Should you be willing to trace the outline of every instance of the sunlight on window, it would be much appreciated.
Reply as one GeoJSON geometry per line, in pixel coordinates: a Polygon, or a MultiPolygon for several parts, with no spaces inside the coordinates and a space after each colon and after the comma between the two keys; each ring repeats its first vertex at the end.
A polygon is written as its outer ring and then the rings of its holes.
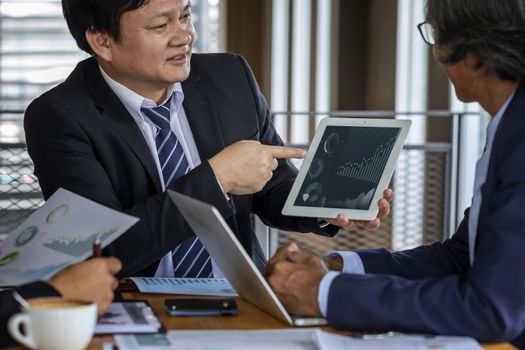
{"type": "Polygon", "coordinates": [[[61,13],[61,5],[59,1],[30,1],[17,0],[13,1],[3,1],[0,5],[0,13],[2,16],[17,17],[42,16],[56,15],[57,13],[61,13]]]}

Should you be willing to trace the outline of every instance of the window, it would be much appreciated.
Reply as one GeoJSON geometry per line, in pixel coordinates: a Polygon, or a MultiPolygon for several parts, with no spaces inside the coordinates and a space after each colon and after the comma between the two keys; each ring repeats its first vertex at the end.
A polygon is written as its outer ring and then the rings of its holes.
{"type": "MultiPolygon", "coordinates": [[[[24,141],[22,123],[23,111],[34,98],[65,79],[79,61],[89,56],[79,49],[70,34],[62,14],[61,0],[0,0],[0,138],[0,142],[17,142],[24,141]]],[[[222,43],[220,16],[221,4],[220,0],[193,0],[194,24],[198,33],[195,52],[212,52],[220,50],[222,43]]]]}
{"type": "Polygon", "coordinates": [[[0,127],[0,140],[4,142],[16,142],[23,139],[21,119],[23,111],[31,100],[66,77],[78,60],[85,56],[78,50],[74,41],[71,37],[62,16],[61,2],[57,0],[0,0],[0,103],[2,123],[0,127]]]}

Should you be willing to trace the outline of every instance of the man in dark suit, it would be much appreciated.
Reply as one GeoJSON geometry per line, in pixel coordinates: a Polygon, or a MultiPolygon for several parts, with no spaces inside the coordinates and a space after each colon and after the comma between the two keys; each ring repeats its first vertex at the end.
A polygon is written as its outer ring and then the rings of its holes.
{"type": "MultiPolygon", "coordinates": [[[[66,299],[92,302],[97,303],[97,311],[99,315],[103,314],[113,300],[113,291],[117,286],[117,281],[114,275],[120,270],[121,265],[117,258],[96,258],[72,266],[56,274],[46,282],[40,281],[21,286],[15,289],[20,295],[26,299],[41,297],[56,297],[60,296],[66,299]]],[[[20,304],[13,298],[13,294],[11,289],[0,290],[0,347],[14,345],[14,342],[7,332],[7,322],[12,315],[20,311],[20,304]]]]}
{"type": "MultiPolygon", "coordinates": [[[[105,205],[138,216],[141,221],[106,249],[105,253],[119,257],[123,264],[122,275],[135,274],[184,277],[220,276],[220,272],[164,191],[171,189],[210,203],[217,207],[257,265],[262,267],[265,260],[252,228],[250,214],[255,213],[268,225],[289,230],[334,235],[339,227],[320,224],[318,220],[284,217],[280,213],[297,171],[286,158],[305,156],[303,151],[285,147],[271,124],[269,109],[245,60],[234,54],[192,55],[194,31],[191,19],[191,6],[188,0],[62,0],[63,10],[71,32],[80,48],[95,55],[78,65],[65,82],[35,100],[26,110],[25,127],[28,148],[45,197],[49,196],[60,186],[105,205]]],[[[354,223],[342,216],[330,223],[349,229],[354,223]]],[[[386,199],[379,202],[380,216],[386,215],[390,207],[386,199]]],[[[363,224],[374,227],[380,224],[378,219],[363,224]]]]}
{"type": "Polygon", "coordinates": [[[493,117],[488,127],[486,148],[477,165],[473,201],[456,233],[446,241],[390,254],[386,249],[362,250],[321,258],[294,245],[285,246],[271,259],[267,268],[270,283],[290,312],[300,314],[325,315],[330,325],[337,328],[467,335],[486,342],[511,341],[521,348],[525,348],[525,223],[523,211],[525,204],[525,59],[525,0],[428,0],[426,22],[418,25],[424,40],[433,47],[435,56],[454,85],[458,98],[466,102],[477,101],[493,117]]]}

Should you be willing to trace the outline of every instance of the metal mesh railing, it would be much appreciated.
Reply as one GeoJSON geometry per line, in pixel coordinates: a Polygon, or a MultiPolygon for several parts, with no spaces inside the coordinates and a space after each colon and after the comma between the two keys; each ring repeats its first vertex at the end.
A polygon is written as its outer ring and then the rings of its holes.
{"type": "Polygon", "coordinates": [[[27,152],[25,144],[21,143],[13,144],[0,144],[0,239],[19,225],[26,217],[44,203],[44,202],[37,179],[33,174],[33,164],[27,152]]]}
{"type": "Polygon", "coordinates": [[[417,147],[408,147],[403,149],[398,166],[416,170],[417,171],[399,172],[393,173],[397,180],[413,184],[415,185],[406,187],[408,193],[398,193],[394,187],[396,201],[402,201],[401,206],[406,206],[403,202],[421,188],[425,189],[423,195],[424,200],[418,207],[405,209],[401,218],[393,207],[390,215],[383,219],[379,229],[373,231],[362,228],[357,228],[351,232],[342,231],[333,238],[324,237],[313,234],[305,234],[275,230],[277,241],[273,243],[279,246],[291,241],[295,242],[321,254],[336,250],[349,250],[380,247],[397,250],[442,240],[446,233],[447,211],[446,201],[448,200],[447,191],[447,165],[450,149],[447,145],[428,144],[417,147]],[[412,160],[425,160],[421,167],[411,167],[412,160]],[[397,225],[396,230],[401,233],[393,237],[394,217],[397,225]],[[423,211],[422,225],[418,224],[421,220],[414,220],[423,211]]]}

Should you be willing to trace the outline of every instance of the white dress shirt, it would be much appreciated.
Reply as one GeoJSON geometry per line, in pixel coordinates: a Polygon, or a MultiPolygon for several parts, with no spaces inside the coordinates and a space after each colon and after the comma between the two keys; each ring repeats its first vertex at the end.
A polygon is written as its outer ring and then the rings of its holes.
{"type": "Polygon", "coordinates": [[[476,167],[475,178],[472,203],[469,214],[468,226],[469,260],[471,265],[473,265],[474,261],[475,244],[477,233],[482,196],[481,188],[486,181],[493,142],[497,128],[514,94],[514,92],[507,100],[490,122],[487,129],[487,140],[485,148],[481,158],[477,162],[476,167]]]}
{"type": "Polygon", "coordinates": [[[333,280],[336,277],[341,273],[346,273],[363,274],[365,273],[363,264],[361,259],[357,253],[350,251],[338,251],[330,254],[330,255],[337,254],[341,256],[343,260],[343,266],[341,272],[334,271],[330,271],[324,275],[321,281],[318,292],[318,302],[322,315],[326,317],[327,307],[329,292],[330,287],[333,280]]]}
{"type": "MultiPolygon", "coordinates": [[[[155,141],[158,130],[154,123],[148,118],[142,114],[141,109],[143,107],[149,108],[157,106],[155,102],[136,93],[125,86],[114,80],[99,66],[102,76],[111,89],[117,96],[126,108],[137,124],[143,135],[157,167],[160,182],[164,191],[165,187],[155,141]]],[[[183,149],[191,170],[199,165],[201,161],[193,135],[191,130],[182,104],[184,99],[184,94],[180,83],[176,83],[168,88],[166,99],[160,103],[160,105],[164,103],[172,96],[170,108],[170,125],[171,129],[175,134],[183,149]]],[[[174,277],[174,270],[171,251],[160,260],[160,263],[154,277],[174,277]]],[[[224,276],[216,264],[212,258],[213,277],[222,277],[224,276]]]]}
{"type": "MultiPolygon", "coordinates": [[[[484,153],[477,163],[476,168],[473,199],[469,215],[469,253],[470,263],[472,264],[474,260],[475,241],[477,233],[477,227],[479,219],[479,212],[482,200],[481,189],[486,180],[487,172],[494,139],[497,128],[514,94],[512,94],[500,109],[491,121],[487,129],[487,141],[484,153]]],[[[364,266],[361,259],[357,253],[353,252],[335,252],[331,254],[339,254],[343,259],[343,266],[342,273],[365,274],[364,266]]],[[[321,280],[318,292],[318,303],[322,314],[326,317],[329,292],[332,281],[338,276],[340,272],[330,271],[321,280]]]]}

